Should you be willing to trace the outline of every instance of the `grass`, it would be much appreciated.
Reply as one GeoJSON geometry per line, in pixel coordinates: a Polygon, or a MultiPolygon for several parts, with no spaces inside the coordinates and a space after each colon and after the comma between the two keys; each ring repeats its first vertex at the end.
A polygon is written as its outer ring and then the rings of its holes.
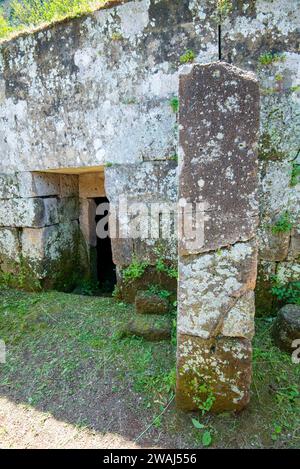
{"type": "Polygon", "coordinates": [[[49,24],[53,22],[61,20],[68,17],[76,17],[90,12],[105,6],[110,0],[29,0],[13,0],[11,6],[9,14],[0,11],[0,39],[8,38],[16,33],[28,30],[43,24],[49,24]]]}
{"type": "Polygon", "coordinates": [[[271,319],[257,319],[257,331],[254,343],[254,373],[251,404],[248,409],[238,415],[227,413],[215,416],[208,413],[203,416],[199,413],[187,414],[176,412],[174,404],[175,366],[175,342],[150,343],[134,337],[121,339],[119,332],[134,313],[133,306],[118,302],[111,298],[87,297],[54,292],[28,293],[3,289],[0,293],[0,338],[7,342],[7,363],[0,366],[0,396],[54,416],[59,420],[103,434],[108,431],[125,435],[131,441],[138,440],[140,444],[149,446],[155,444],[165,448],[199,447],[298,447],[300,439],[299,428],[299,390],[300,366],[292,363],[290,356],[283,353],[273,346],[270,337],[271,319]],[[192,417],[200,422],[197,429],[192,421],[192,417]]]}

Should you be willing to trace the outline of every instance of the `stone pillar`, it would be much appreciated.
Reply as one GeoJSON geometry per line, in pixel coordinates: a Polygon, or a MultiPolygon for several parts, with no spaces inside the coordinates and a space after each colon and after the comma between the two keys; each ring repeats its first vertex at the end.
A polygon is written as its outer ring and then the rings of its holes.
{"type": "Polygon", "coordinates": [[[259,125],[259,86],[254,76],[228,64],[219,62],[205,65],[194,64],[183,67],[180,74],[179,97],[180,102],[179,131],[179,199],[193,205],[198,216],[196,227],[197,238],[183,230],[183,219],[179,219],[179,278],[178,311],[177,406],[184,410],[192,410],[204,406],[214,411],[241,410],[249,401],[249,390],[251,379],[251,341],[254,331],[254,290],[256,281],[257,261],[256,232],[258,222],[257,181],[257,157],[256,153],[259,125]]]}

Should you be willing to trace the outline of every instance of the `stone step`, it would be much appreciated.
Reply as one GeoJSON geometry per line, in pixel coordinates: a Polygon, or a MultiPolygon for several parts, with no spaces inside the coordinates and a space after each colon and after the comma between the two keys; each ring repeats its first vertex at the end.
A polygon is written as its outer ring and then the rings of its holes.
{"type": "Polygon", "coordinates": [[[169,303],[167,299],[162,297],[155,293],[152,293],[148,291],[138,291],[135,300],[135,306],[137,314],[153,314],[160,315],[167,314],[169,310],[169,303]]]}
{"type": "Polygon", "coordinates": [[[122,331],[122,337],[126,337],[135,336],[144,338],[146,340],[153,342],[171,339],[171,334],[172,324],[171,320],[169,316],[149,315],[138,315],[133,318],[127,323],[122,331]]]}

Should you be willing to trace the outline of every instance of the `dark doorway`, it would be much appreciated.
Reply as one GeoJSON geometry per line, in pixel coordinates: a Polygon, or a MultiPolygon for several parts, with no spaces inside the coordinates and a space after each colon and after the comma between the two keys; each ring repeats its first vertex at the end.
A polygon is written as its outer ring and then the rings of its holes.
{"type": "MultiPolygon", "coordinates": [[[[113,264],[112,253],[111,240],[109,236],[103,239],[97,236],[97,246],[96,250],[97,254],[97,277],[99,285],[99,288],[102,293],[106,293],[111,294],[113,291],[116,284],[116,267],[114,263],[113,264]]],[[[96,203],[97,207],[101,204],[109,204],[108,198],[104,197],[99,198],[94,199],[96,203]]],[[[105,209],[104,213],[100,215],[96,215],[96,223],[97,223],[107,217],[109,211],[105,209]]],[[[104,225],[106,230],[108,230],[108,222],[104,225]]]]}

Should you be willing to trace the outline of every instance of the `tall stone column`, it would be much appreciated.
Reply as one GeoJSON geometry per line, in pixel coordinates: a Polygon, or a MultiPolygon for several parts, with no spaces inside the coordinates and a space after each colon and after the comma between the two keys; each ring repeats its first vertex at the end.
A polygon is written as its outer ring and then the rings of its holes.
{"type": "Polygon", "coordinates": [[[254,290],[256,281],[257,261],[256,230],[258,224],[257,177],[257,156],[256,151],[259,127],[259,86],[254,76],[228,64],[220,62],[202,65],[196,64],[183,67],[180,74],[179,97],[180,102],[179,143],[180,147],[179,198],[185,207],[184,216],[197,215],[193,233],[188,233],[182,217],[179,224],[179,288],[178,297],[177,406],[184,410],[196,409],[204,405],[214,411],[241,410],[249,401],[249,391],[251,380],[251,341],[254,331],[254,290]]]}

